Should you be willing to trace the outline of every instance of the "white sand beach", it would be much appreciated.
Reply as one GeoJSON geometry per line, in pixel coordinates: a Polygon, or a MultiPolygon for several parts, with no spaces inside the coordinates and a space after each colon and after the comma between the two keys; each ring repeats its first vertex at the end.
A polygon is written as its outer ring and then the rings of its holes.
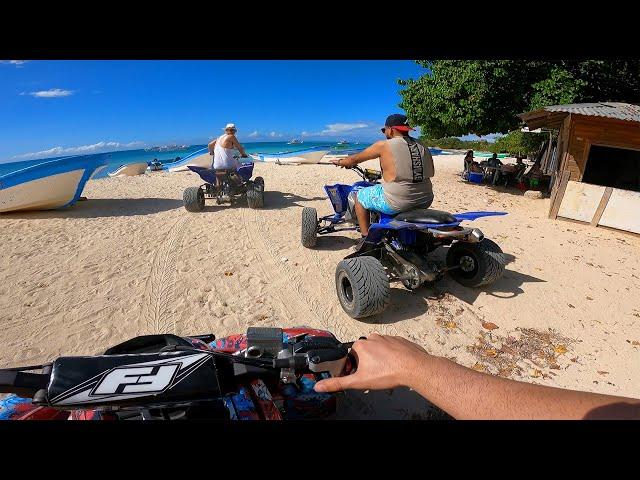
{"type": "Polygon", "coordinates": [[[499,244],[511,260],[503,278],[493,285],[479,290],[465,289],[447,277],[436,290],[422,287],[413,293],[394,283],[390,308],[370,322],[355,321],[343,313],[334,290],[335,265],[351,251],[357,233],[339,233],[320,238],[314,251],[300,245],[300,218],[302,207],[314,206],[320,214],[332,213],[322,185],[339,182],[350,183],[358,178],[353,172],[325,165],[281,165],[257,163],[254,173],[265,178],[265,209],[256,211],[243,206],[208,205],[203,213],[189,213],[182,207],[183,188],[201,183],[196,174],[159,172],[89,181],[83,193],[88,199],[67,210],[0,214],[0,322],[3,347],[0,351],[0,367],[34,364],[63,355],[95,354],[136,335],[160,332],[222,335],[244,331],[248,326],[311,326],[331,330],[340,340],[351,341],[372,331],[409,337],[436,355],[445,356],[467,366],[516,379],[582,390],[640,398],[640,236],[547,218],[549,200],[525,198],[520,191],[465,183],[460,177],[462,155],[436,156],[435,208],[455,212],[479,210],[507,211],[509,215],[476,220],[474,225],[499,244]]]}

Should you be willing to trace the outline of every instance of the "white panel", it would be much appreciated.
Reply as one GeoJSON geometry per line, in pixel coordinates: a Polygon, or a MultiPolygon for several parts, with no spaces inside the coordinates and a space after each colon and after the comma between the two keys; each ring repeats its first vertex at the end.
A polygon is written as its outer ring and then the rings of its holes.
{"type": "Polygon", "coordinates": [[[606,187],[573,181],[569,181],[558,212],[558,216],[586,222],[591,222],[602,198],[606,187]]]}
{"type": "Polygon", "coordinates": [[[612,194],[600,220],[599,225],[620,229],[636,233],[640,233],[640,192],[636,192],[618,189],[613,189],[612,194]]]}

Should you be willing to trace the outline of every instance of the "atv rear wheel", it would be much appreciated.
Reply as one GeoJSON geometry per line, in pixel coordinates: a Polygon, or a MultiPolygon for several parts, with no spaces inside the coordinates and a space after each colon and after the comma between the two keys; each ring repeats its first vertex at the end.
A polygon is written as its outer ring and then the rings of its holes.
{"type": "Polygon", "coordinates": [[[262,208],[264,205],[264,183],[258,184],[249,180],[246,185],[246,191],[247,203],[250,208],[255,209],[262,208]]]}
{"type": "Polygon", "coordinates": [[[184,190],[183,197],[184,206],[187,211],[194,212],[203,211],[205,204],[205,200],[204,191],[199,187],[189,187],[184,190]]]}
{"type": "Polygon", "coordinates": [[[335,277],[337,293],[341,306],[348,315],[356,319],[370,316],[380,313],[386,309],[390,302],[390,289],[389,280],[383,266],[376,258],[369,256],[362,256],[342,260],[337,266],[335,277]]]}
{"type": "Polygon", "coordinates": [[[449,271],[450,275],[459,283],[468,287],[478,287],[491,284],[497,280],[503,275],[506,263],[506,259],[500,247],[494,242],[486,238],[481,242],[477,243],[457,242],[452,245],[447,252],[446,261],[447,267],[460,267],[449,271]]]}
{"type": "Polygon", "coordinates": [[[301,242],[304,247],[309,248],[313,248],[317,242],[317,230],[318,224],[317,209],[310,207],[305,207],[302,212],[301,231],[301,242]]]}

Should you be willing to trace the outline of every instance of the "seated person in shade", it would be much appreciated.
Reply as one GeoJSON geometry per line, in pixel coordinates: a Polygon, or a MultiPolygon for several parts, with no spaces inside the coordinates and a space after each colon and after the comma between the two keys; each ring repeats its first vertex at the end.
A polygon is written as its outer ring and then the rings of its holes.
{"type": "Polygon", "coordinates": [[[468,150],[464,158],[464,172],[483,173],[483,171],[479,163],[473,160],[473,150],[468,150]]]}
{"type": "Polygon", "coordinates": [[[521,156],[516,156],[516,164],[506,164],[501,167],[501,174],[507,181],[507,182],[517,177],[519,173],[526,169],[526,165],[524,164],[521,156]]]}
{"type": "Polygon", "coordinates": [[[515,173],[524,168],[526,168],[525,164],[523,162],[522,157],[518,156],[516,158],[516,163],[514,164],[504,164],[501,169],[503,173],[506,173],[511,172],[515,173]]]}
{"type": "Polygon", "coordinates": [[[500,167],[504,164],[497,158],[497,154],[495,153],[494,152],[492,156],[487,162],[488,166],[493,167],[500,167]]]}
{"type": "Polygon", "coordinates": [[[470,164],[469,169],[470,172],[479,173],[484,173],[484,171],[480,165],[479,163],[474,161],[470,164]]]}
{"type": "Polygon", "coordinates": [[[468,150],[465,155],[464,160],[464,164],[463,171],[465,172],[469,171],[469,168],[472,163],[474,163],[473,156],[473,150],[468,150]]]}

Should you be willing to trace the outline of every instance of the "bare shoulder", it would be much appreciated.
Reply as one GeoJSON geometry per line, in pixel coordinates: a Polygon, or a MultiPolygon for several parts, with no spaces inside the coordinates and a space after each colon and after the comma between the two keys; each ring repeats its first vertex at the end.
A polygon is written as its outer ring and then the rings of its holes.
{"type": "Polygon", "coordinates": [[[388,147],[388,142],[385,140],[380,140],[373,143],[371,147],[376,150],[376,151],[381,152],[385,151],[388,147]]]}

